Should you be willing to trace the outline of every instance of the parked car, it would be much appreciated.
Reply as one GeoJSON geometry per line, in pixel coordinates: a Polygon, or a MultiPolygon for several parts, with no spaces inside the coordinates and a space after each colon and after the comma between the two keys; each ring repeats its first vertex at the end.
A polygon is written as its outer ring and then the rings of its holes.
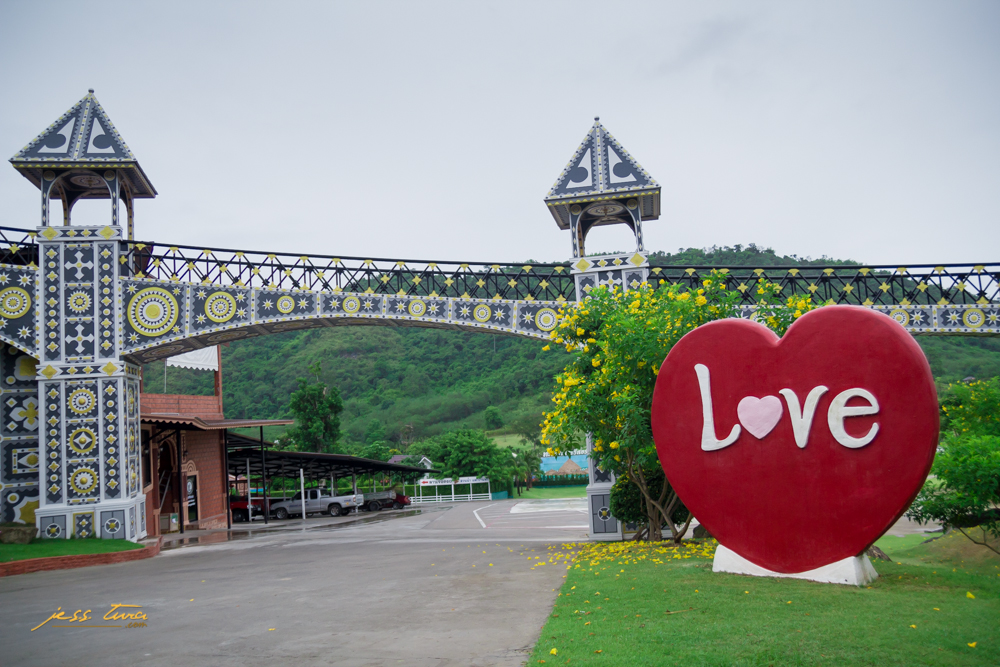
{"type": "MultiPolygon", "coordinates": [[[[332,516],[345,515],[353,508],[362,506],[363,498],[362,494],[354,494],[339,496],[324,495],[326,489],[306,489],[305,504],[305,511],[307,515],[313,513],[328,513],[332,516]]],[[[301,516],[302,512],[301,492],[296,492],[292,499],[270,503],[271,512],[277,519],[286,519],[293,515],[301,516]]]]}
{"type": "Polygon", "coordinates": [[[393,490],[363,494],[363,507],[369,511],[376,511],[388,508],[399,509],[411,504],[410,498],[393,490]]]}
{"type": "MultiPolygon", "coordinates": [[[[232,513],[232,518],[233,522],[246,522],[250,519],[248,511],[248,502],[246,496],[232,496],[230,502],[230,506],[232,513]]],[[[254,498],[252,505],[254,516],[263,516],[263,501],[259,498],[254,498]]]]}

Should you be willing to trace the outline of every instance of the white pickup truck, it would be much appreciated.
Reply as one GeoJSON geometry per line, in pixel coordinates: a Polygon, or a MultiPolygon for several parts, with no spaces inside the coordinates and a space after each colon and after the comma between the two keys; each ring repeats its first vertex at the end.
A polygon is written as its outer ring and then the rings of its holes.
{"type": "MultiPolygon", "coordinates": [[[[305,511],[307,515],[311,513],[328,513],[332,516],[347,514],[352,508],[362,506],[364,501],[363,494],[355,494],[340,496],[334,496],[324,495],[325,489],[314,489],[305,490],[305,511]]],[[[287,519],[290,515],[302,515],[302,495],[298,491],[291,499],[271,503],[270,508],[273,515],[278,519],[287,519]]]]}

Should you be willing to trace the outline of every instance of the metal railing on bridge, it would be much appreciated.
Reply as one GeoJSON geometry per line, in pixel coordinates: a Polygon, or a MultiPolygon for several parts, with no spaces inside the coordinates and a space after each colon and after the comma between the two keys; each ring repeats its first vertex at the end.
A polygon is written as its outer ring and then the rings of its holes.
{"type": "Polygon", "coordinates": [[[553,301],[572,300],[574,291],[569,264],[510,264],[389,259],[259,252],[185,246],[167,246],[151,243],[128,243],[123,258],[133,277],[208,284],[259,288],[463,298],[553,301]]]}
{"type": "MultiPolygon", "coordinates": [[[[568,263],[467,263],[263,252],[139,242],[122,242],[121,275],[134,278],[237,287],[463,298],[541,301],[576,301],[575,281],[568,263]]],[[[715,272],[721,273],[729,288],[740,292],[740,303],[751,307],[758,301],[758,289],[766,282],[780,287],[780,297],[811,296],[813,303],[833,303],[871,306],[886,305],[987,305],[1000,303],[1000,263],[973,264],[855,265],[844,264],[754,267],[744,266],[650,266],[650,284],[677,284],[696,289],[715,272]]],[[[38,251],[35,230],[0,227],[0,263],[26,266],[38,264],[38,251]]]]}

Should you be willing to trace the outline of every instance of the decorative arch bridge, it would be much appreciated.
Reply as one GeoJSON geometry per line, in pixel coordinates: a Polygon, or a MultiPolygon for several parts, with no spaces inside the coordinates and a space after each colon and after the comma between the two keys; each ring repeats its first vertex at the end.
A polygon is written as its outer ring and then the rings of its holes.
{"type": "Polygon", "coordinates": [[[659,218],[660,186],[596,120],[544,200],[558,225],[571,233],[572,259],[558,264],[454,262],[304,255],[186,246],[134,240],[133,200],[155,197],[156,191],[91,91],[10,160],[13,166],[41,191],[40,226],[29,229],[0,227],[0,338],[6,345],[0,356],[0,445],[2,452],[0,515],[5,522],[33,515],[45,535],[63,538],[88,521],[99,535],[138,539],[145,535],[146,508],[141,486],[139,387],[141,364],[218,343],[288,331],[339,325],[425,326],[548,338],[563,304],[577,301],[597,285],[617,285],[627,290],[648,282],[697,286],[714,269],[725,271],[730,288],[739,292],[746,317],[753,313],[759,282],[777,283],[783,296],[810,295],[815,302],[863,305],[887,313],[915,334],[1000,335],[1000,263],[898,266],[696,267],[650,266],[641,223],[659,218]],[[595,225],[625,224],[636,234],[635,252],[588,257],[586,235],[595,225]],[[93,227],[71,225],[72,206],[81,199],[110,199],[109,225],[93,227]],[[48,215],[52,196],[62,200],[63,220],[55,226],[48,215]]]}

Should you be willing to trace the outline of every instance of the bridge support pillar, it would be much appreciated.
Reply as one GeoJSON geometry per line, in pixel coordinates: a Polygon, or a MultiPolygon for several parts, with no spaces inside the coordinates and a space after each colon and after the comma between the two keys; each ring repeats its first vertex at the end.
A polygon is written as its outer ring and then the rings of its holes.
{"type": "MultiPolygon", "coordinates": [[[[578,258],[571,261],[578,301],[584,299],[589,292],[599,286],[617,287],[625,292],[637,288],[648,279],[650,271],[646,253],[638,252],[626,255],[613,255],[578,258]]],[[[592,437],[588,434],[586,439],[589,464],[588,468],[589,478],[587,489],[587,496],[589,523],[589,535],[592,540],[619,540],[623,538],[623,525],[610,512],[610,493],[616,477],[611,473],[602,471],[589,456],[592,450],[592,437]]]]}
{"type": "Polygon", "coordinates": [[[121,352],[120,323],[122,302],[119,259],[122,228],[116,225],[101,227],[38,227],[39,259],[36,310],[39,334],[39,361],[36,368],[39,411],[39,507],[36,511],[36,524],[44,538],[86,537],[94,534],[103,538],[137,540],[146,535],[145,497],[142,492],[142,463],[140,452],[140,367],[125,361],[121,352]]]}

